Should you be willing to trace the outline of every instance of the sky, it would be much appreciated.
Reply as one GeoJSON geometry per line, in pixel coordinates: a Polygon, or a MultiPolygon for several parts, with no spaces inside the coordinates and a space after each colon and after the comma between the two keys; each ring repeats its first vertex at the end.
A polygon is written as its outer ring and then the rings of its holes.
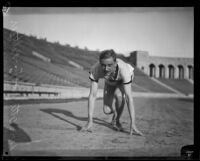
{"type": "Polygon", "coordinates": [[[194,11],[193,7],[52,7],[12,7],[7,10],[3,16],[3,27],[12,30],[29,35],[33,35],[39,38],[45,38],[51,42],[58,42],[64,45],[68,44],[72,46],[77,46],[82,49],[86,47],[90,50],[100,50],[113,49],[118,53],[128,56],[130,52],[139,50],[140,51],[148,51],[149,55],[153,56],[172,57],[188,57],[193,58],[194,54],[193,50],[194,38],[194,11]]]}

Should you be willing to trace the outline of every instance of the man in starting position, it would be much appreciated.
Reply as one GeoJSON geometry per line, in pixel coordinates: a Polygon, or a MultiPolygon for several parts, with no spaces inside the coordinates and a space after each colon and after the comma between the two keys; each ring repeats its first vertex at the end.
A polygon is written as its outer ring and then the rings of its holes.
{"type": "Polygon", "coordinates": [[[125,102],[127,102],[128,109],[130,116],[131,121],[130,128],[130,136],[134,133],[138,135],[144,135],[137,128],[135,122],[135,111],[133,103],[132,93],[131,89],[131,85],[134,75],[134,69],[130,64],[126,63],[120,59],[116,58],[116,53],[112,50],[104,50],[106,51],[102,51],[99,57],[99,62],[98,62],[91,68],[89,77],[91,81],[90,92],[88,102],[88,121],[85,127],[82,128],[82,131],[91,131],[91,130],[93,123],[93,115],[96,97],[97,96],[98,84],[98,80],[102,78],[106,79],[105,80],[104,93],[103,103],[104,102],[103,110],[105,114],[113,114],[113,116],[111,124],[118,130],[122,130],[122,127],[120,123],[120,117],[124,108],[125,102]],[[115,106],[111,106],[113,105],[113,100],[115,100],[115,106]]]}

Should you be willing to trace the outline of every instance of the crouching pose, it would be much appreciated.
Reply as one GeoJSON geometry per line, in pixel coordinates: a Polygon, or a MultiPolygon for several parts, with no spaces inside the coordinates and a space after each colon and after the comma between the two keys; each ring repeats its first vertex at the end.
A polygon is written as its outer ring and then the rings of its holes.
{"type": "Polygon", "coordinates": [[[135,112],[131,90],[131,84],[133,79],[134,73],[134,69],[131,65],[116,57],[116,53],[112,50],[106,50],[102,51],[99,57],[99,61],[91,68],[89,77],[91,81],[90,92],[88,102],[88,121],[86,125],[80,130],[85,131],[91,131],[93,123],[93,115],[97,93],[98,87],[98,80],[102,78],[106,79],[105,80],[104,93],[103,101],[104,105],[103,106],[103,110],[105,114],[113,114],[112,120],[111,124],[118,130],[122,129],[120,122],[120,117],[124,108],[125,102],[127,102],[128,109],[130,116],[131,121],[130,128],[130,134],[132,135],[133,133],[139,135],[143,135],[137,128],[135,122],[135,112]],[[114,107],[112,105],[115,103],[114,107]]]}

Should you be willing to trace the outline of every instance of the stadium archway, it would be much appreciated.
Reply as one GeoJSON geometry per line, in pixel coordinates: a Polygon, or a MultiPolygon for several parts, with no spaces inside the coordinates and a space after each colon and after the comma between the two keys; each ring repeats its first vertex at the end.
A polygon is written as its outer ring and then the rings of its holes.
{"type": "Polygon", "coordinates": [[[178,69],[179,77],[177,78],[181,79],[184,79],[184,67],[182,65],[178,65],[178,69]]]}
{"type": "Polygon", "coordinates": [[[161,78],[172,79],[193,79],[194,75],[193,74],[193,66],[194,68],[193,62],[193,58],[170,57],[150,56],[147,51],[135,51],[131,52],[129,57],[128,60],[132,62],[135,66],[141,69],[142,69],[142,71],[151,77],[161,78]]]}
{"type": "Polygon", "coordinates": [[[165,78],[165,68],[163,64],[161,64],[157,67],[159,67],[159,78],[165,78]]]}
{"type": "Polygon", "coordinates": [[[169,65],[168,67],[169,71],[169,75],[168,78],[170,79],[174,79],[175,71],[174,66],[173,65],[169,65]]]}
{"type": "Polygon", "coordinates": [[[150,70],[149,76],[151,77],[155,77],[156,68],[154,64],[150,64],[149,66],[150,70]]]}
{"type": "Polygon", "coordinates": [[[188,65],[188,70],[189,74],[188,72],[188,77],[189,79],[193,79],[193,67],[190,65],[188,65]]]}

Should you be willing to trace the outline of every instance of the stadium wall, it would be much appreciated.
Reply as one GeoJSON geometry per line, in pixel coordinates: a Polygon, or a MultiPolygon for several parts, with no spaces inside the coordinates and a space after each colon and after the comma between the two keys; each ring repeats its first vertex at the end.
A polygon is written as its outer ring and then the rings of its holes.
{"type": "Polygon", "coordinates": [[[193,75],[193,58],[183,58],[175,57],[177,58],[171,57],[165,57],[153,56],[149,56],[148,52],[146,51],[135,51],[131,53],[130,52],[129,61],[130,61],[137,67],[143,71],[145,73],[151,77],[161,78],[170,79],[186,79],[193,80],[194,76],[193,75]]]}

